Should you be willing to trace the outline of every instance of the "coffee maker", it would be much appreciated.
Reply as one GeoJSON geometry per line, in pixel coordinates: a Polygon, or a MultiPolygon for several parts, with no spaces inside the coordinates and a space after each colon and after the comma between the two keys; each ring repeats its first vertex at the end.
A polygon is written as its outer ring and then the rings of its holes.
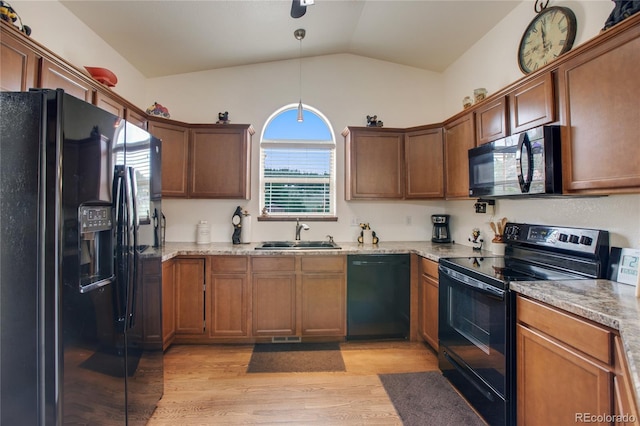
{"type": "Polygon", "coordinates": [[[451,236],[449,226],[449,215],[445,214],[436,214],[431,216],[433,227],[432,238],[432,242],[439,243],[447,243],[451,242],[451,236]]]}

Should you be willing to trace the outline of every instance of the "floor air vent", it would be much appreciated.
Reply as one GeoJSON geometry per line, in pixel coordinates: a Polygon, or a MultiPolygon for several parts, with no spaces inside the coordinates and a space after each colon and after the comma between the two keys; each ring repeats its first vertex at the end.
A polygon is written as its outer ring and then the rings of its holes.
{"type": "Polygon", "coordinates": [[[301,337],[297,336],[275,336],[277,337],[272,337],[272,343],[300,343],[301,341],[301,337]]]}

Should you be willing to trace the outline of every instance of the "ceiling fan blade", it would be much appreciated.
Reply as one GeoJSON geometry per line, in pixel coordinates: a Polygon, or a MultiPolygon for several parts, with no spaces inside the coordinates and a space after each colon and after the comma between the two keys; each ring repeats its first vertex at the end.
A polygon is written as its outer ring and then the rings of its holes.
{"type": "Polygon", "coordinates": [[[291,15],[292,18],[299,18],[303,16],[306,12],[306,6],[301,5],[301,0],[292,0],[291,15]]]}

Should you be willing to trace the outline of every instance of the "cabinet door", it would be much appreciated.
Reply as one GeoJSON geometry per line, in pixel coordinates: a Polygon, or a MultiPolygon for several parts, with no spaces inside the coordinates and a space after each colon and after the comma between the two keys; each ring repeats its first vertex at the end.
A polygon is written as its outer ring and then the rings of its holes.
{"type": "Polygon", "coordinates": [[[205,260],[201,258],[176,259],[175,281],[176,285],[175,289],[176,295],[176,334],[204,334],[204,305],[205,283],[205,260]]]}
{"type": "Polygon", "coordinates": [[[0,71],[0,91],[28,91],[29,89],[38,87],[38,68],[40,64],[40,56],[34,51],[27,46],[17,40],[11,32],[14,31],[3,26],[1,27],[0,48],[0,62],[2,65],[0,71]]]}
{"type": "Polygon", "coordinates": [[[506,97],[501,97],[481,106],[475,110],[476,120],[476,136],[478,145],[490,142],[507,136],[509,131],[507,116],[507,102],[506,97]]]}
{"type": "Polygon", "coordinates": [[[423,258],[421,261],[421,267],[422,271],[420,285],[420,326],[423,339],[437,351],[439,347],[438,338],[438,293],[439,289],[438,278],[437,263],[423,258]]]}
{"type": "MultiPolygon", "coordinates": [[[[568,346],[518,324],[516,329],[517,353],[517,409],[518,425],[532,425],[573,424],[577,422],[576,416],[583,412],[595,415],[612,413],[611,401],[612,397],[611,374],[608,370],[568,346]]],[[[603,422],[595,424],[605,425],[610,423],[603,422]]]]}
{"type": "Polygon", "coordinates": [[[507,95],[509,99],[511,133],[515,133],[523,131],[555,121],[555,108],[553,80],[552,72],[548,72],[519,86],[507,95]]]}
{"type": "Polygon", "coordinates": [[[640,27],[602,43],[562,64],[558,70],[558,75],[563,128],[562,139],[563,187],[566,192],[581,193],[639,192],[640,187],[640,145],[637,140],[640,133],[640,117],[637,106],[640,83],[638,76],[638,53],[640,49],[640,27]]]}
{"type": "Polygon", "coordinates": [[[301,304],[302,314],[302,335],[340,336],[346,336],[346,282],[344,274],[315,273],[302,275],[302,300],[301,304]]]}
{"type": "Polygon", "coordinates": [[[178,125],[150,120],[148,123],[149,132],[158,138],[162,140],[162,196],[169,197],[187,197],[187,176],[189,153],[189,135],[188,128],[178,125]]]}
{"type": "Polygon", "coordinates": [[[142,304],[141,309],[138,313],[138,321],[143,323],[143,341],[144,347],[158,349],[161,347],[163,338],[162,327],[162,268],[160,258],[154,258],[152,259],[142,259],[141,264],[140,285],[139,289],[140,297],[142,304]]]}
{"type": "Polygon", "coordinates": [[[247,336],[247,279],[245,274],[213,274],[211,281],[211,289],[210,293],[211,301],[211,326],[208,334],[212,337],[239,336],[247,336]]]}
{"type": "Polygon", "coordinates": [[[171,259],[162,263],[162,309],[163,349],[165,349],[172,343],[175,336],[175,260],[171,259]]]}
{"type": "Polygon", "coordinates": [[[193,129],[191,135],[191,143],[190,196],[196,198],[211,198],[250,199],[249,187],[250,183],[250,142],[246,126],[236,127],[238,126],[225,125],[207,129],[193,129]]]}
{"type": "Polygon", "coordinates": [[[258,336],[273,336],[296,335],[296,281],[294,273],[254,273],[252,277],[253,295],[252,301],[253,313],[253,335],[258,336]]]}
{"type": "Polygon", "coordinates": [[[124,118],[125,114],[125,106],[121,103],[112,97],[107,94],[97,90],[96,96],[96,100],[95,104],[102,109],[110,113],[119,117],[124,118]]]}
{"type": "Polygon", "coordinates": [[[83,100],[89,103],[93,103],[94,94],[96,90],[89,82],[88,78],[84,78],[71,71],[52,62],[47,59],[43,59],[41,71],[41,87],[44,88],[54,89],[61,88],[68,94],[83,100]]]}
{"type": "Polygon", "coordinates": [[[444,198],[444,173],[443,160],[444,158],[442,128],[432,129],[405,133],[404,141],[406,172],[405,197],[413,199],[440,198],[444,198]]]}
{"type": "Polygon", "coordinates": [[[456,198],[468,198],[469,190],[469,171],[468,150],[475,147],[475,138],[474,115],[471,113],[461,117],[450,123],[445,125],[444,129],[445,143],[445,195],[447,199],[456,198]]]}
{"type": "Polygon", "coordinates": [[[362,129],[350,128],[346,136],[345,183],[345,196],[347,200],[354,199],[403,199],[404,177],[404,171],[403,132],[386,129],[362,129]]]}
{"type": "Polygon", "coordinates": [[[629,423],[618,422],[615,424],[632,424],[636,425],[640,424],[640,418],[638,415],[637,405],[634,398],[635,393],[632,382],[629,376],[629,371],[625,353],[622,341],[619,336],[615,336],[614,341],[614,368],[615,372],[614,379],[614,414],[620,416],[621,419],[629,419],[629,423]],[[632,416],[635,420],[631,421],[632,416]]]}
{"type": "Polygon", "coordinates": [[[143,113],[131,108],[126,108],[125,113],[125,119],[129,122],[146,131],[148,127],[148,121],[146,115],[143,113]]]}

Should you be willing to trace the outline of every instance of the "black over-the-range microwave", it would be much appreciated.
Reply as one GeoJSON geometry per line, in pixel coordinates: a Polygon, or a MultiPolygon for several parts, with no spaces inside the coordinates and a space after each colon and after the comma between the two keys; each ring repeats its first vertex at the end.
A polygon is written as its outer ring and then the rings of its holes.
{"type": "Polygon", "coordinates": [[[468,150],[469,166],[469,196],[474,197],[498,197],[556,194],[562,194],[562,184],[560,138],[560,126],[541,126],[521,133],[515,134],[468,150]]]}

